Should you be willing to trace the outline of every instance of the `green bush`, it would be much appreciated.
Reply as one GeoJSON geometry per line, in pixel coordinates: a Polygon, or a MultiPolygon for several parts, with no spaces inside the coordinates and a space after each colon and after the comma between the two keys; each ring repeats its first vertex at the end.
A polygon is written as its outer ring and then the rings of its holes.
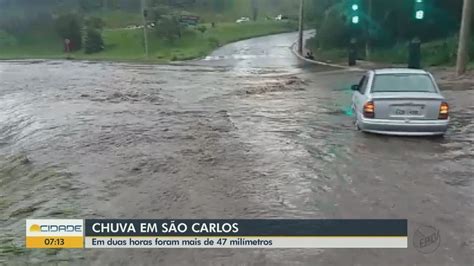
{"type": "Polygon", "coordinates": [[[402,64],[407,63],[408,57],[408,43],[400,43],[395,45],[391,48],[382,48],[374,49],[372,52],[371,56],[371,60],[375,61],[380,62],[395,64],[402,64]]]}
{"type": "Polygon", "coordinates": [[[209,37],[208,40],[209,45],[213,48],[219,47],[220,45],[220,43],[218,39],[214,37],[209,37]]]}
{"type": "Polygon", "coordinates": [[[457,40],[454,38],[451,38],[442,40],[428,43],[422,45],[422,59],[425,63],[427,65],[433,66],[446,64],[450,64],[454,63],[456,59],[457,49],[457,40]]]}
{"type": "Polygon", "coordinates": [[[91,11],[96,10],[102,7],[102,1],[92,0],[79,0],[79,5],[82,10],[87,11],[91,11]]]}
{"type": "Polygon", "coordinates": [[[207,27],[205,25],[201,25],[197,27],[197,30],[201,32],[203,34],[207,31],[207,27]]]}
{"type": "Polygon", "coordinates": [[[347,60],[347,53],[348,53],[347,49],[330,49],[324,50],[318,49],[320,50],[313,50],[314,56],[320,61],[330,62],[343,63],[347,60]]]}
{"type": "Polygon", "coordinates": [[[104,44],[100,31],[97,30],[92,28],[88,28],[86,34],[86,35],[84,43],[85,49],[85,53],[88,54],[97,53],[103,50],[104,50],[104,44]]]}
{"type": "Polygon", "coordinates": [[[182,28],[178,20],[175,16],[165,16],[161,18],[156,27],[156,32],[158,36],[171,42],[172,42],[178,38],[181,38],[181,32],[182,28]]]}
{"type": "Polygon", "coordinates": [[[55,20],[55,25],[56,31],[59,36],[64,39],[69,39],[71,42],[71,50],[74,51],[82,49],[82,32],[81,30],[82,26],[82,22],[81,18],[74,14],[64,14],[60,16],[55,20]]]}
{"type": "Polygon", "coordinates": [[[163,5],[158,5],[154,7],[153,7],[149,13],[148,16],[148,20],[151,21],[157,22],[163,18],[172,14],[172,11],[169,6],[163,5]]]}
{"type": "Polygon", "coordinates": [[[334,9],[327,12],[325,17],[318,32],[318,36],[317,43],[318,48],[327,49],[339,48],[347,46],[349,33],[349,28],[344,20],[342,19],[338,10],[334,9]]]}

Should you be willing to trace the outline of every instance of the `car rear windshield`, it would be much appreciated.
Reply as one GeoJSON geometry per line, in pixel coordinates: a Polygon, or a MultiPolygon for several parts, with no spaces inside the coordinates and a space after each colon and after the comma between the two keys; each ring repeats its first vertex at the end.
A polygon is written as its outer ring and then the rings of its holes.
{"type": "Polygon", "coordinates": [[[380,74],[375,76],[374,85],[373,83],[372,92],[436,92],[436,90],[432,80],[428,75],[424,74],[380,74]]]}

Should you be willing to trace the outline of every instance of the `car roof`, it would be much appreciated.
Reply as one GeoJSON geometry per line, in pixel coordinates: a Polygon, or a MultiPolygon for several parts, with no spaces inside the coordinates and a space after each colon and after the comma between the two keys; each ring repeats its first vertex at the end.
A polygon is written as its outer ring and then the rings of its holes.
{"type": "Polygon", "coordinates": [[[375,75],[384,74],[427,74],[429,73],[424,70],[417,69],[401,68],[386,68],[382,69],[378,69],[374,70],[373,71],[375,75]]]}

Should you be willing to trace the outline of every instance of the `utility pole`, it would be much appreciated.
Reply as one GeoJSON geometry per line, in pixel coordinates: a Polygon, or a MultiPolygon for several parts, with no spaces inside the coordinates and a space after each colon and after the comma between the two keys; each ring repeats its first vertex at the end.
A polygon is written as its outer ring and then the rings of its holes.
{"type": "Polygon", "coordinates": [[[141,0],[141,10],[143,18],[143,24],[144,38],[144,42],[145,56],[147,59],[149,54],[148,49],[148,39],[147,24],[147,20],[148,12],[146,8],[146,0],[141,0]]]}
{"type": "Polygon", "coordinates": [[[298,52],[301,56],[303,53],[303,40],[304,22],[304,0],[300,0],[300,9],[299,24],[299,28],[298,47],[298,52]]]}
{"type": "Polygon", "coordinates": [[[367,28],[366,37],[366,48],[365,46],[366,54],[366,60],[370,60],[371,50],[371,36],[370,34],[371,30],[372,16],[373,4],[373,0],[368,0],[368,17],[366,23],[367,28]]]}
{"type": "Polygon", "coordinates": [[[458,76],[459,76],[465,73],[467,64],[469,61],[469,56],[468,51],[470,35],[470,26],[472,18],[472,0],[464,0],[461,26],[459,40],[458,52],[457,57],[457,64],[456,71],[458,76]]]}
{"type": "Polygon", "coordinates": [[[255,22],[257,20],[258,16],[259,7],[258,6],[257,0],[252,0],[252,18],[255,22]]]}

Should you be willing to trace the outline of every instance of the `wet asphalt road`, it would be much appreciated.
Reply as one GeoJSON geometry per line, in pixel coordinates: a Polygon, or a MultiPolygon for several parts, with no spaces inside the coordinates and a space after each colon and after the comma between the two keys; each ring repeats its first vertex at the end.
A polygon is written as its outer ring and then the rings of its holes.
{"type": "Polygon", "coordinates": [[[247,40],[223,47],[202,60],[170,65],[146,65],[66,61],[0,62],[0,262],[84,262],[100,265],[105,264],[224,265],[474,265],[473,126],[474,109],[472,102],[474,91],[469,89],[443,91],[453,107],[453,124],[445,138],[405,138],[368,135],[353,130],[350,108],[351,92],[348,87],[358,80],[362,73],[304,65],[296,59],[288,48],[297,37],[292,33],[247,40]],[[120,250],[56,251],[24,250],[24,219],[30,217],[71,218],[409,218],[409,250],[120,250]],[[421,225],[435,226],[440,231],[441,245],[433,254],[422,254],[412,246],[413,233],[421,225]]]}

